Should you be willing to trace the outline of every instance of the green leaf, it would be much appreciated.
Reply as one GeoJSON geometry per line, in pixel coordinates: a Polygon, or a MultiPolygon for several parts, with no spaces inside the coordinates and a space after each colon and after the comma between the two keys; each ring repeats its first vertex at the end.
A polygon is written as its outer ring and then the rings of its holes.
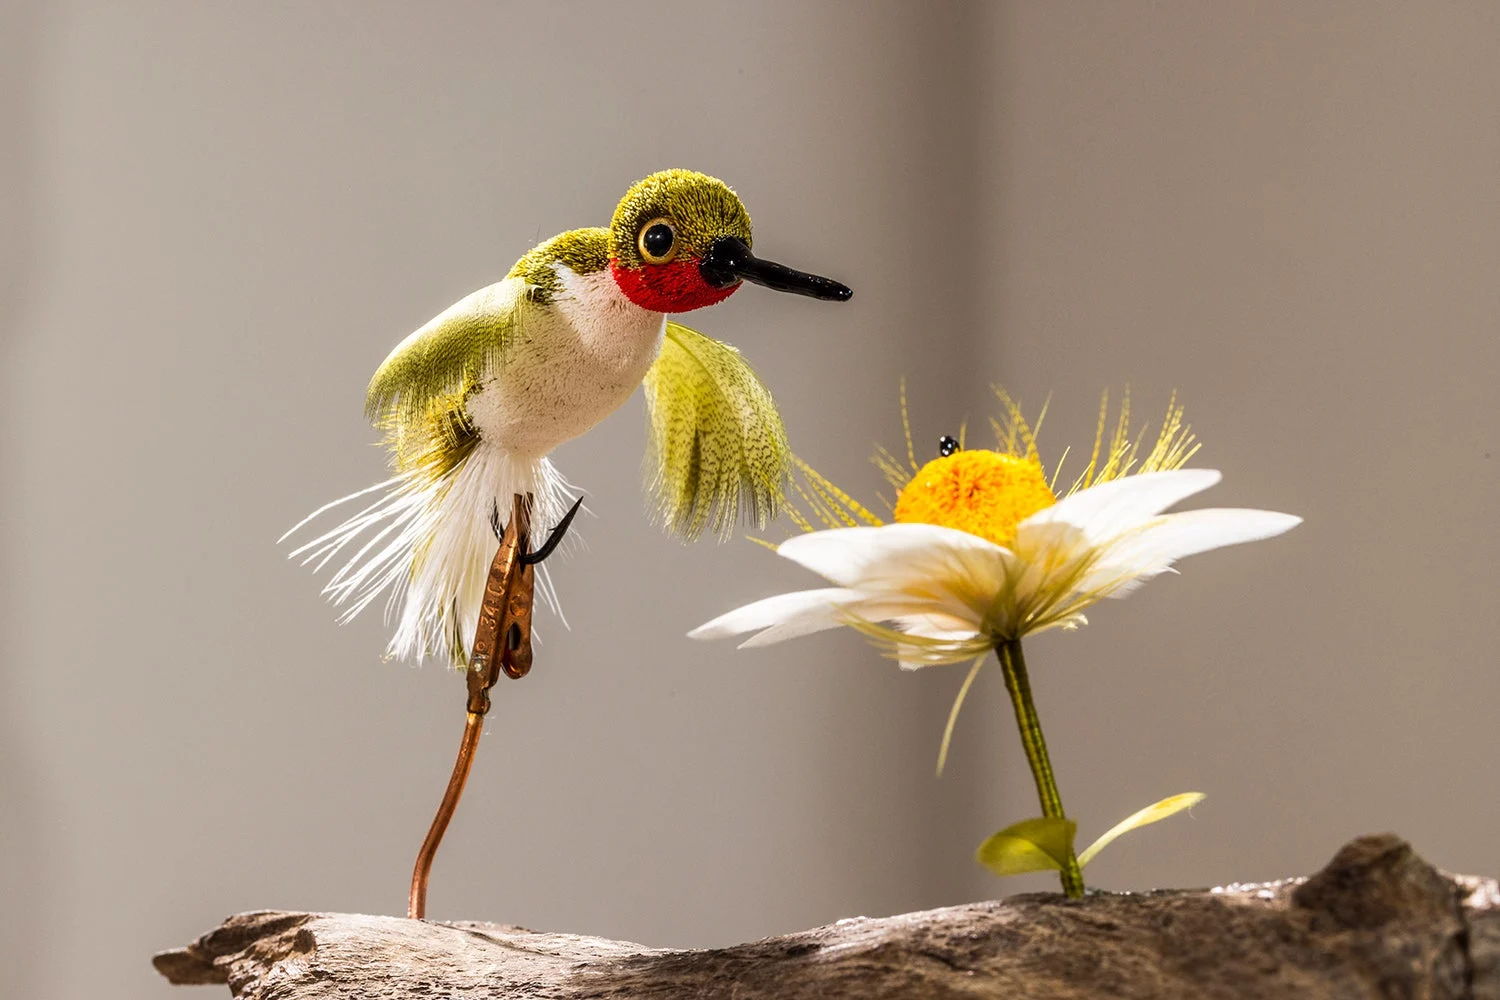
{"type": "Polygon", "coordinates": [[[1170,796],[1140,810],[1114,826],[1095,841],[1078,857],[1080,866],[1087,865],[1101,850],[1123,834],[1140,827],[1152,824],[1193,806],[1200,802],[1206,797],[1203,793],[1190,792],[1170,796]]]}
{"type": "Polygon", "coordinates": [[[1001,830],[987,838],[976,851],[975,860],[996,874],[1002,876],[1061,869],[1072,847],[1077,824],[1073,821],[1061,818],[1038,817],[1021,821],[1001,830]]]}

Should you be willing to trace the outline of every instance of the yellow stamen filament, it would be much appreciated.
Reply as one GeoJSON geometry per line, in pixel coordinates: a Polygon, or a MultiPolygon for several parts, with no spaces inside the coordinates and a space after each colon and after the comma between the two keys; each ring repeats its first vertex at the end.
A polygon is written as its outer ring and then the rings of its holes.
{"type": "Polygon", "coordinates": [[[904,376],[900,381],[900,407],[908,462],[913,472],[918,468],[916,461],[908,412],[905,381],[904,376]]]}
{"type": "Polygon", "coordinates": [[[860,520],[871,526],[880,526],[883,522],[855,499],[812,468],[804,461],[794,455],[792,461],[822,497],[829,501],[829,506],[840,506],[860,520]]]}

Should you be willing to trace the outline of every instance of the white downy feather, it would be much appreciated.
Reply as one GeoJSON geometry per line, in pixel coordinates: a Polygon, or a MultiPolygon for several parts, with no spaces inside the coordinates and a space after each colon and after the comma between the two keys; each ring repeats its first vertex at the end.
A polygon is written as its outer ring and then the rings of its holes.
{"type": "MultiPolygon", "coordinates": [[[[548,459],[524,459],[481,443],[452,472],[436,480],[409,472],[321,507],[282,537],[292,535],[323,514],[355,499],[380,490],[381,498],[289,554],[318,570],[354,544],[359,546],[322,590],[341,611],[339,620],[346,623],[388,590],[386,621],[396,618],[397,625],[386,651],[389,657],[420,661],[429,656],[447,658],[454,643],[466,650],[472,644],[487,575],[498,546],[489,517],[498,508],[502,524],[509,519],[513,493],[533,494],[532,535],[537,546],[566,511],[573,489],[548,459]],[[426,543],[418,558],[417,546],[426,543]]],[[[539,566],[537,588],[548,605],[561,617],[560,605],[545,566],[539,566]]]]}

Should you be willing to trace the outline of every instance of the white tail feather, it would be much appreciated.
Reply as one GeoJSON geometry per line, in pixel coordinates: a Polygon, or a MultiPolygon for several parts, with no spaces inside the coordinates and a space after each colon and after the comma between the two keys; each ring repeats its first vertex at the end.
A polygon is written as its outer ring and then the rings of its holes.
{"type": "MultiPolygon", "coordinates": [[[[522,459],[481,443],[452,471],[436,479],[411,471],[322,506],[282,537],[283,541],[323,514],[347,502],[380,490],[380,498],[289,554],[318,570],[356,541],[360,546],[322,589],[340,612],[341,623],[353,618],[389,589],[385,620],[397,622],[386,655],[421,662],[426,656],[450,657],[455,635],[464,649],[472,643],[489,568],[499,545],[491,528],[491,513],[498,508],[502,522],[510,516],[513,494],[533,494],[532,526],[536,544],[561,520],[573,489],[547,459],[522,459]]],[[[536,590],[559,617],[563,616],[546,566],[540,566],[536,590]]]]}

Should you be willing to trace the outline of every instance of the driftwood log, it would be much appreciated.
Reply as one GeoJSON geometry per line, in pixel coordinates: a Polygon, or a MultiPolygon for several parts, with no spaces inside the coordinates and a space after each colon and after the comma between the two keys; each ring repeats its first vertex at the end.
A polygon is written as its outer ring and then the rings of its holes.
{"type": "Polygon", "coordinates": [[[267,911],[239,914],[187,947],[155,956],[155,967],[174,984],[227,984],[235,997],[258,1000],[572,998],[947,998],[1383,998],[1500,1000],[1500,886],[1492,879],[1440,874],[1393,835],[1354,840],[1313,877],[1199,890],[1131,894],[1097,893],[1073,902],[1052,894],[1033,894],[888,918],[856,918],[808,931],[722,949],[681,951],[493,924],[421,922],[392,917],[267,911]]]}

